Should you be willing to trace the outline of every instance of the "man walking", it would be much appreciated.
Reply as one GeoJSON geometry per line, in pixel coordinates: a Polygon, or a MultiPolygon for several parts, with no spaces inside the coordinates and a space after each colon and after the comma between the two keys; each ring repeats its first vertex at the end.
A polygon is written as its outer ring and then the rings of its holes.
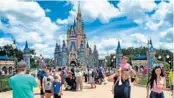
{"type": "Polygon", "coordinates": [[[38,85],[36,81],[33,76],[25,74],[27,70],[27,64],[23,61],[22,61],[18,63],[17,72],[18,73],[10,78],[9,78],[8,82],[9,80],[9,84],[12,89],[13,93],[13,98],[34,98],[33,88],[37,86],[38,85]]]}

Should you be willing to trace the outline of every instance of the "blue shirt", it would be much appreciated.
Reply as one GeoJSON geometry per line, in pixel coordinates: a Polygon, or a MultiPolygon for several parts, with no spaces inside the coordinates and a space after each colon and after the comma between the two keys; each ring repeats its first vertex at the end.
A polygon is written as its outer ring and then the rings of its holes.
{"type": "Polygon", "coordinates": [[[98,71],[100,73],[102,73],[102,68],[99,68],[98,71]]]}
{"type": "Polygon", "coordinates": [[[38,71],[38,79],[41,80],[42,80],[44,76],[47,76],[45,72],[44,71],[40,71],[39,73],[38,71]]]}
{"type": "Polygon", "coordinates": [[[54,94],[58,94],[60,91],[61,83],[59,82],[54,82],[53,84],[54,94]]]}
{"type": "Polygon", "coordinates": [[[34,98],[33,87],[36,87],[38,84],[36,81],[33,76],[29,75],[21,74],[15,74],[17,75],[13,76],[8,80],[9,84],[13,91],[13,98],[34,98]]]}

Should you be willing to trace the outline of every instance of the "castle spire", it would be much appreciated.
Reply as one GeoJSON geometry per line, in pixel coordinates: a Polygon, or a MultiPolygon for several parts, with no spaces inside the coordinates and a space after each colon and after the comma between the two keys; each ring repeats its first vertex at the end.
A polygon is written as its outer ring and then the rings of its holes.
{"type": "Polygon", "coordinates": [[[117,51],[118,50],[122,49],[121,48],[120,41],[118,41],[117,51]]]}
{"type": "Polygon", "coordinates": [[[82,17],[80,16],[82,16],[80,7],[80,3],[79,1],[78,9],[77,18],[76,16],[77,22],[77,32],[80,34],[82,31],[81,23],[82,17]]]}
{"type": "Polygon", "coordinates": [[[74,26],[76,26],[75,17],[74,19],[74,26]]]}
{"type": "Polygon", "coordinates": [[[87,41],[86,48],[89,48],[89,45],[87,41]]]}
{"type": "Polygon", "coordinates": [[[78,14],[81,15],[81,11],[80,4],[80,0],[78,3],[78,14]]]}
{"type": "Polygon", "coordinates": [[[28,49],[28,42],[26,40],[25,49],[28,49]]]}

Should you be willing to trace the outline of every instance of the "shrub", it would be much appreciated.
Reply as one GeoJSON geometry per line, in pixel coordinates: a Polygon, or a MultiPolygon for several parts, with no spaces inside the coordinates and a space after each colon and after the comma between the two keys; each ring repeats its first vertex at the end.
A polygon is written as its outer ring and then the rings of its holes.
{"type": "Polygon", "coordinates": [[[3,77],[1,75],[0,80],[0,92],[2,92],[7,91],[12,89],[10,88],[8,82],[8,78],[11,76],[7,76],[3,77]]]}

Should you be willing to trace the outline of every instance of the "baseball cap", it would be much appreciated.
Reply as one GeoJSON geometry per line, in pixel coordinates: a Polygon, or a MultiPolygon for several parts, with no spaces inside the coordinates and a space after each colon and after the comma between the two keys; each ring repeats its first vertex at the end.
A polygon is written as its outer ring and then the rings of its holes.
{"type": "Polygon", "coordinates": [[[22,61],[21,61],[17,63],[18,66],[17,67],[18,69],[22,69],[27,67],[27,66],[26,62],[22,61]]]}

